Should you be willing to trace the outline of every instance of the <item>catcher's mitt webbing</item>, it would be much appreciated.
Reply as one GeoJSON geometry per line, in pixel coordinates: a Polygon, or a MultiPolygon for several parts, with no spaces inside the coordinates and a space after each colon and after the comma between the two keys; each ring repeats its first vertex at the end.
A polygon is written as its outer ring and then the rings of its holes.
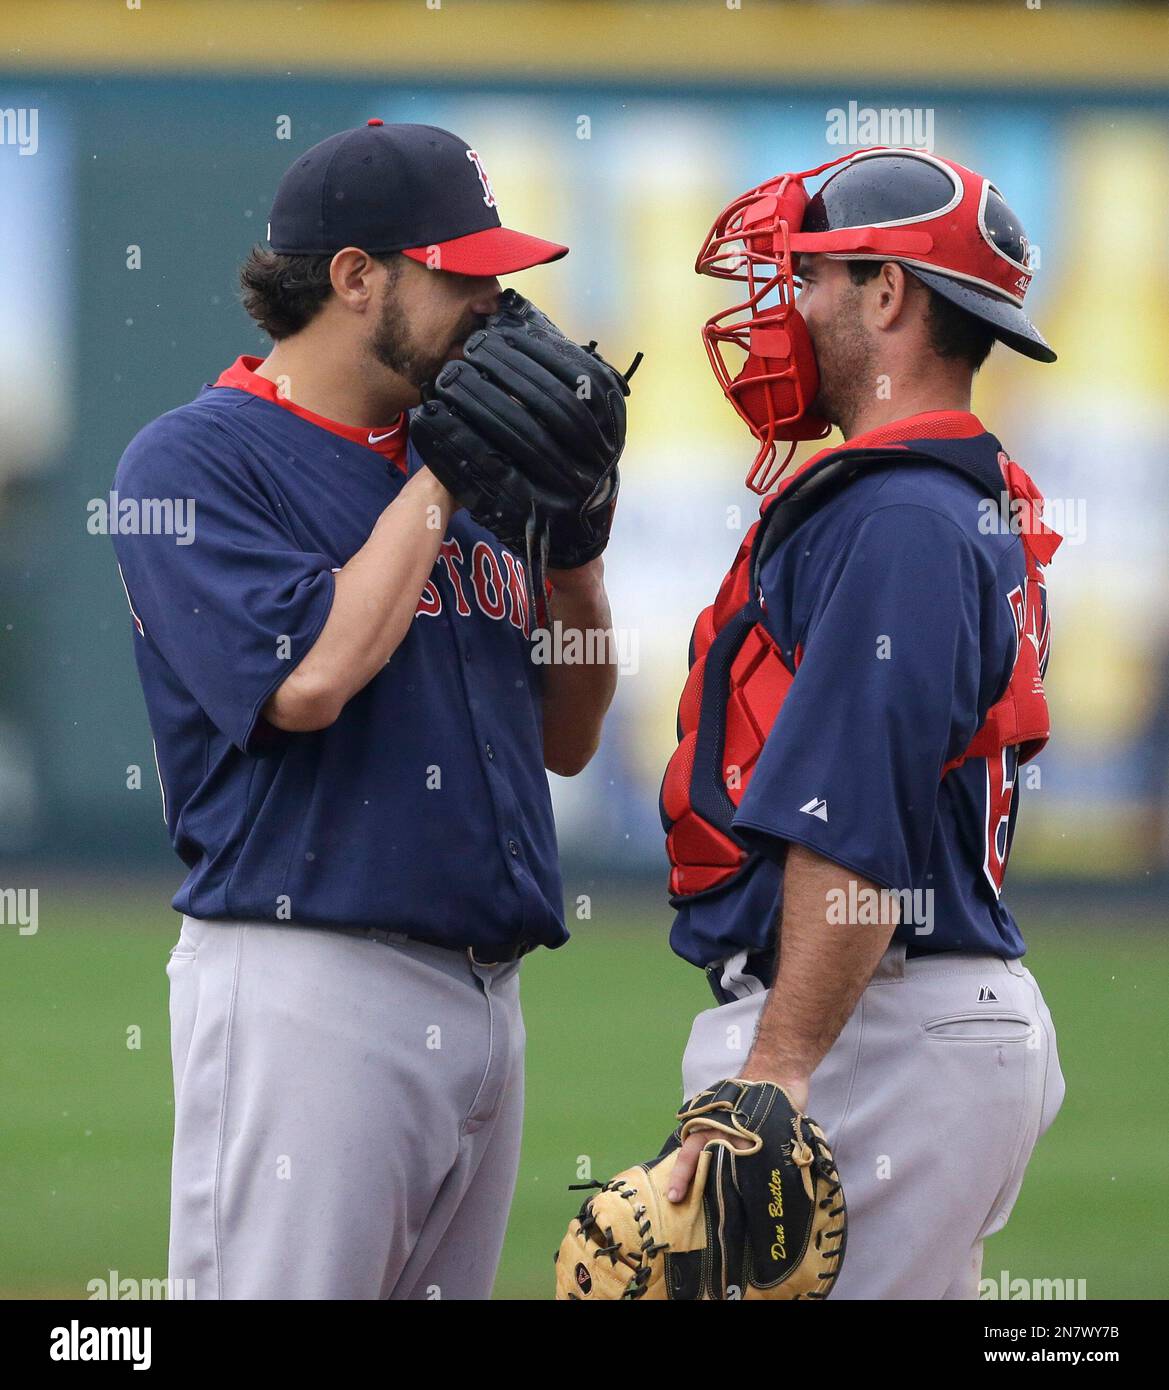
{"type": "Polygon", "coordinates": [[[524,557],[532,630],[548,625],[546,569],[579,567],[600,555],[607,543],[619,487],[618,462],[625,443],[628,379],[643,358],[639,352],[627,373],[619,373],[596,352],[596,343],[574,344],[536,307],[510,289],[502,294],[498,311],[465,342],[462,359],[447,363],[423,393],[423,403],[410,420],[410,437],[423,461],[478,523],[492,531],[502,543],[524,557]]]}
{"type": "Polygon", "coordinates": [[[556,1255],[558,1300],[651,1299],[685,1301],[744,1299],[823,1299],[829,1295],[843,1261],[846,1235],[846,1204],[831,1152],[821,1128],[793,1107],[785,1091],[774,1084],[730,1079],[696,1095],[678,1112],[679,1125],[657,1158],[625,1171],[607,1183],[586,1184],[597,1189],[582,1205],[556,1255]],[[680,1146],[692,1129],[716,1130],[701,1154],[687,1197],[671,1204],[666,1196],[680,1146]],[[731,1135],[748,1145],[740,1150],[727,1142],[731,1135]]]}

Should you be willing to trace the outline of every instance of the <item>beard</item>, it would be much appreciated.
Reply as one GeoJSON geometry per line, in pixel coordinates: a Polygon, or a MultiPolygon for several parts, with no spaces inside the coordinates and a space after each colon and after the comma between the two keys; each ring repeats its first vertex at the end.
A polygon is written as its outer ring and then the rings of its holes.
{"type": "Polygon", "coordinates": [[[396,294],[391,290],[385,295],[380,316],[369,343],[369,350],[376,360],[418,389],[433,380],[448,359],[451,350],[449,346],[440,352],[423,348],[414,341],[396,294]]]}
{"type": "Polygon", "coordinates": [[[391,284],[382,303],[381,312],[370,340],[370,353],[381,363],[420,391],[427,382],[433,381],[456,351],[486,320],[475,318],[441,350],[422,346],[415,341],[395,288],[391,284]]]}
{"type": "Polygon", "coordinates": [[[871,401],[875,385],[874,369],[877,346],[861,325],[859,314],[860,287],[856,287],[855,293],[847,297],[829,329],[822,329],[814,339],[820,385],[810,412],[847,431],[861,409],[871,401]]]}

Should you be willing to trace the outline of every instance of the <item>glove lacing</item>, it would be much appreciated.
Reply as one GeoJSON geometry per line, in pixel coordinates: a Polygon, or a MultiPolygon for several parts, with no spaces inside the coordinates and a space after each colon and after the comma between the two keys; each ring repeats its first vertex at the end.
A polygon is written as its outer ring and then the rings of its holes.
{"type": "MultiPolygon", "coordinates": [[[[637,1265],[633,1266],[630,1281],[621,1296],[623,1300],[636,1300],[644,1295],[652,1272],[652,1260],[659,1254],[669,1249],[669,1243],[655,1241],[645,1204],[634,1205],[633,1216],[639,1235],[644,1238],[636,1251],[637,1265]]],[[[602,1229],[593,1212],[590,1200],[585,1202],[578,1215],[583,1235],[598,1246],[592,1258],[607,1255],[614,1266],[621,1257],[622,1244],[614,1239],[611,1227],[602,1229]]],[[[638,1196],[638,1189],[630,1186],[621,1179],[614,1179],[607,1183],[594,1180],[584,1183],[570,1185],[569,1190],[596,1188],[603,1192],[613,1192],[625,1200],[632,1201],[638,1196]]]]}
{"type": "MultiPolygon", "coordinates": [[[[827,1150],[817,1135],[813,1134],[815,1154],[811,1169],[826,1185],[825,1195],[817,1204],[821,1210],[827,1210],[829,1218],[843,1216],[846,1209],[843,1201],[833,1207],[832,1202],[842,1193],[842,1184],[834,1164],[829,1158],[827,1150]]],[[[826,1254],[827,1258],[835,1260],[835,1268],[830,1272],[821,1272],[816,1275],[818,1281],[827,1282],[827,1288],[810,1292],[805,1296],[810,1300],[822,1300],[827,1298],[837,1277],[845,1251],[846,1239],[846,1228],[842,1225],[817,1233],[816,1249],[826,1254]],[[837,1239],[841,1242],[835,1249],[823,1250],[824,1242],[837,1239]]]]}

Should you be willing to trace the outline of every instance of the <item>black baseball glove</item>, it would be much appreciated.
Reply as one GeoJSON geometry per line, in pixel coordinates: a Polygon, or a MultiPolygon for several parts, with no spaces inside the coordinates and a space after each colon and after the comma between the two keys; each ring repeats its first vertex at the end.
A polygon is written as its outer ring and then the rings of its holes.
{"type": "Polygon", "coordinates": [[[525,559],[533,629],[547,624],[545,569],[580,567],[599,555],[607,545],[619,484],[618,463],[625,443],[627,382],[641,359],[640,352],[624,375],[598,355],[595,342],[580,346],[570,341],[538,308],[509,289],[484,328],[469,335],[461,359],[445,364],[433,384],[423,389],[424,402],[411,418],[410,437],[423,461],[472,517],[525,559]]]}

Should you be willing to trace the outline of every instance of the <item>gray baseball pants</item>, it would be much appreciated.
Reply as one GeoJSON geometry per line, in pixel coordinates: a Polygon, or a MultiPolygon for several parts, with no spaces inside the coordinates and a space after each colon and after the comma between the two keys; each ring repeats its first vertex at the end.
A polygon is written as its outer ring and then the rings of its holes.
{"type": "Polygon", "coordinates": [[[481,965],[463,953],[401,938],[393,943],[294,925],[184,920],[168,964],[175,1102],[169,1274],[191,1282],[198,1299],[485,1299],[490,1296],[516,1178],[522,1127],[524,1030],[519,1003],[519,963],[481,965]]]}
{"type": "MultiPolygon", "coordinates": [[[[808,1111],[825,1131],[837,1161],[848,1209],[847,1250],[832,1299],[978,1299],[984,1240],[1007,1224],[1037,1138],[1051,1125],[1065,1093],[1050,1014],[1032,974],[1020,963],[986,955],[940,954],[907,960],[904,946],[892,946],[885,955],[842,1033],[810,1080],[808,1111]]],[[[761,985],[741,972],[742,958],[727,963],[722,984],[739,998],[697,1015],[683,1059],[683,1089],[685,1097],[737,1072],[747,1056],[766,994],[761,985]]]]}

